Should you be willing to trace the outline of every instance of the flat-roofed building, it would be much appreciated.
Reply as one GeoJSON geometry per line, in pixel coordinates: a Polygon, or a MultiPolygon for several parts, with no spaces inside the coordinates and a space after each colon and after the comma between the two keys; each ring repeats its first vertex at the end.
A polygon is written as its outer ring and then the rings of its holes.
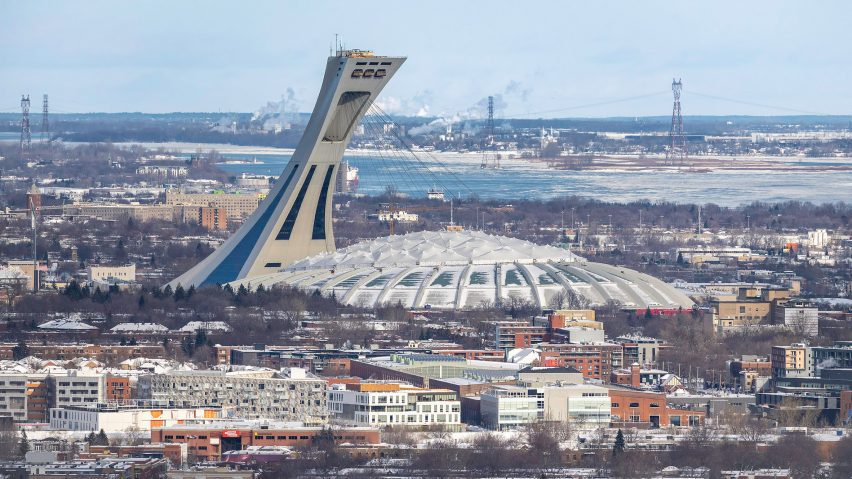
{"type": "Polygon", "coordinates": [[[266,418],[274,420],[299,421],[309,424],[325,424],[328,418],[327,399],[327,382],[307,374],[304,369],[290,368],[284,376],[273,370],[254,370],[227,372],[219,371],[172,371],[168,373],[140,377],[138,383],[140,398],[147,399],[174,407],[210,407],[233,408],[236,414],[247,419],[266,418]]]}
{"type": "Polygon", "coordinates": [[[257,208],[260,203],[262,196],[256,193],[246,194],[210,193],[185,193],[172,189],[166,190],[166,199],[165,204],[171,206],[188,206],[220,208],[226,210],[228,219],[237,220],[243,220],[252,214],[257,208]]]}
{"type": "Polygon", "coordinates": [[[805,343],[796,343],[788,346],[773,346],[771,350],[770,359],[772,366],[772,378],[789,377],[800,377],[812,375],[813,369],[811,350],[805,343]]]}
{"type": "Polygon", "coordinates": [[[126,406],[116,406],[101,404],[90,407],[77,407],[55,408],[50,409],[49,420],[51,429],[56,430],[79,431],[98,431],[102,430],[107,433],[121,433],[129,430],[142,431],[149,431],[153,428],[179,425],[189,420],[200,419],[212,419],[221,417],[221,408],[181,408],[143,407],[130,405],[126,406]]]}
{"type": "Polygon", "coordinates": [[[211,420],[160,428],[152,428],[151,433],[151,443],[168,443],[187,444],[189,455],[199,460],[217,461],[222,459],[222,454],[231,451],[238,451],[250,446],[283,446],[297,448],[309,447],[326,438],[338,444],[380,444],[380,430],[370,427],[339,427],[332,429],[319,426],[309,426],[296,422],[211,420]]]}
{"type": "Polygon", "coordinates": [[[121,280],[131,282],[136,280],[136,264],[129,264],[127,265],[114,266],[108,265],[89,265],[87,268],[88,281],[98,281],[121,280]]]}
{"type": "Polygon", "coordinates": [[[399,383],[358,383],[356,384],[337,384],[329,390],[329,410],[334,416],[337,422],[361,426],[384,427],[440,427],[455,429],[461,427],[461,408],[457,393],[447,389],[435,389],[421,388],[399,383]]]}
{"type": "Polygon", "coordinates": [[[607,389],[599,386],[582,384],[561,384],[537,387],[530,387],[511,385],[498,385],[480,395],[480,410],[483,425],[491,429],[500,430],[515,429],[539,420],[569,422],[586,425],[608,425],[610,421],[610,399],[607,389]]]}

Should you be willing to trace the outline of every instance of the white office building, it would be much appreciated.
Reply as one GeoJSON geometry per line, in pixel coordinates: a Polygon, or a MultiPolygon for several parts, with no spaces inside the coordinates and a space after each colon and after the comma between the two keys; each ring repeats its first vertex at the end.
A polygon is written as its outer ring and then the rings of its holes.
{"type": "Polygon", "coordinates": [[[345,424],[360,426],[385,427],[389,426],[406,427],[438,426],[454,429],[461,427],[460,402],[455,392],[444,389],[425,389],[398,383],[364,383],[351,385],[335,385],[329,392],[329,409],[336,421],[345,424]]]}
{"type": "Polygon", "coordinates": [[[481,415],[483,424],[488,428],[499,430],[514,429],[539,420],[572,422],[580,426],[596,426],[609,424],[611,416],[611,403],[607,389],[599,386],[580,384],[567,384],[539,387],[505,386],[497,386],[481,394],[481,415]]]}

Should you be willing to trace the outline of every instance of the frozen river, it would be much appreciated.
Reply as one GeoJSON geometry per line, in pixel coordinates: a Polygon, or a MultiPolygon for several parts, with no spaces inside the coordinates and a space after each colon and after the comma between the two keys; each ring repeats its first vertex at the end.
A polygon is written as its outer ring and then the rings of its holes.
{"type": "MultiPolygon", "coordinates": [[[[544,168],[542,164],[517,160],[503,163],[502,169],[481,169],[478,157],[441,156],[438,163],[422,157],[420,161],[398,159],[393,161],[371,154],[347,153],[346,159],[360,170],[359,193],[381,194],[391,182],[401,191],[414,196],[422,196],[433,184],[445,187],[454,195],[467,196],[471,191],[484,199],[512,200],[522,198],[550,198],[569,195],[589,197],[605,201],[624,202],[638,200],[708,203],[733,206],[754,201],[775,202],[794,200],[819,203],[843,201],[852,203],[852,171],[826,171],[818,161],[794,171],[781,169],[751,170],[719,170],[707,172],[647,171],[625,171],[611,170],[597,171],[557,170],[544,168]]],[[[242,154],[230,153],[225,155],[228,159],[243,160],[257,159],[260,164],[224,164],[219,166],[227,172],[272,175],[279,175],[289,158],[289,154],[242,154]]],[[[852,164],[846,159],[839,164],[852,164]]]]}

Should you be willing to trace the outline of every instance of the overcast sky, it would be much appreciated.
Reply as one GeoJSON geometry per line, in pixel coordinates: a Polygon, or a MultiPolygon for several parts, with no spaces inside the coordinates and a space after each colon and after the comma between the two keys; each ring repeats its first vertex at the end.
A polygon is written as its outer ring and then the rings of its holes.
{"type": "Polygon", "coordinates": [[[29,93],[40,110],[41,95],[48,92],[54,112],[139,111],[251,111],[291,91],[300,111],[311,111],[333,35],[339,32],[348,47],[374,50],[379,54],[405,55],[410,58],[385,91],[382,100],[386,112],[429,115],[478,114],[477,102],[489,95],[498,95],[498,116],[577,117],[671,115],[671,78],[684,79],[683,114],[852,114],[852,26],[852,2],[677,1],[566,2],[562,1],[329,1],[66,1],[0,0],[0,111],[17,111],[21,93],[29,93]]]}

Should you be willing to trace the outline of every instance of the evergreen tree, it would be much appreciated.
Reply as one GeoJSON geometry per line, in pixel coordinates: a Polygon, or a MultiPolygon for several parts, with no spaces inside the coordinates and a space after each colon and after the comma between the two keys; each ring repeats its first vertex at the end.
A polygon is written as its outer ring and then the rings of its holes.
{"type": "Polygon", "coordinates": [[[170,285],[167,285],[162,291],[163,297],[165,297],[167,298],[172,296],[173,295],[173,291],[170,285]]]}
{"type": "Polygon", "coordinates": [[[684,259],[682,253],[683,252],[678,252],[678,257],[677,255],[676,263],[679,265],[683,265],[684,263],[684,259]]]}
{"type": "Polygon", "coordinates": [[[623,433],[621,429],[619,429],[616,436],[613,448],[613,456],[617,456],[624,452],[626,446],[624,437],[623,433]]]}
{"type": "Polygon", "coordinates": [[[651,307],[647,307],[645,313],[645,319],[652,319],[653,316],[650,308],[651,307]]]}
{"type": "Polygon", "coordinates": [[[28,346],[25,341],[19,340],[18,344],[12,348],[13,360],[19,360],[29,356],[30,352],[28,346]]]}
{"type": "Polygon", "coordinates": [[[196,290],[195,285],[191,285],[186,294],[186,299],[188,300],[195,294],[196,290]]]}
{"type": "Polygon", "coordinates": [[[144,293],[142,294],[140,294],[138,301],[138,307],[140,310],[144,308],[145,304],[145,297],[144,293]]]}
{"type": "Polygon", "coordinates": [[[186,298],[186,293],[182,285],[178,284],[179,285],[175,288],[174,295],[174,299],[176,302],[182,300],[186,298]]]}
{"type": "Polygon", "coordinates": [[[97,435],[95,441],[95,445],[107,446],[109,445],[109,441],[108,437],[103,429],[101,429],[97,435]]]}
{"type": "Polygon", "coordinates": [[[94,444],[96,440],[96,436],[94,432],[95,431],[91,431],[89,435],[87,435],[85,441],[90,445],[94,445],[94,444]]]}
{"type": "Polygon", "coordinates": [[[19,452],[21,457],[24,457],[29,450],[30,450],[30,446],[26,432],[27,431],[21,431],[21,439],[19,443],[19,452]]]}

